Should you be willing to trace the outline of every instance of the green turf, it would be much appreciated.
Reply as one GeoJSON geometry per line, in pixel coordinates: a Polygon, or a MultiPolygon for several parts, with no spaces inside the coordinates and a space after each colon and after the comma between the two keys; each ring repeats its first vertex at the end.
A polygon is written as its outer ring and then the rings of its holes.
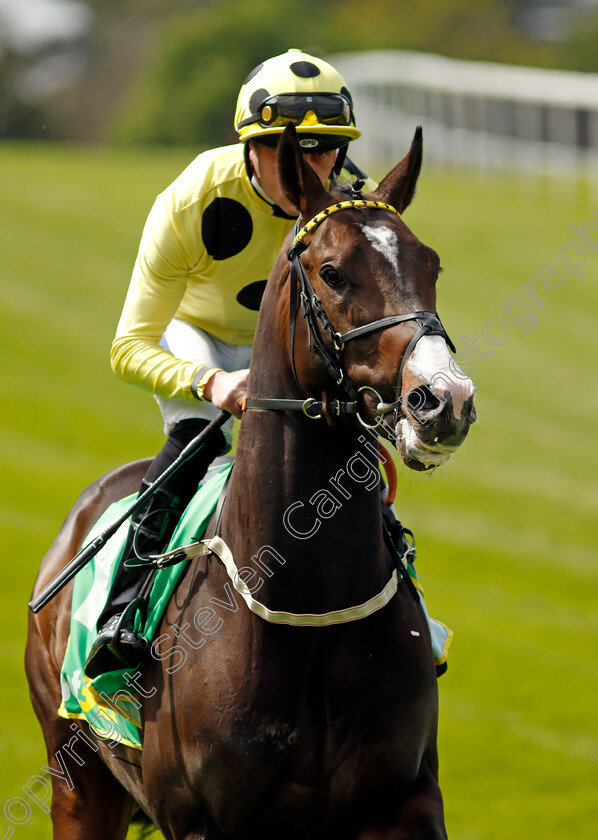
{"type": "MultiPolygon", "coordinates": [[[[598,579],[593,538],[597,504],[595,435],[598,398],[595,373],[598,255],[587,246],[583,279],[570,270],[560,290],[549,292],[539,280],[533,288],[543,304],[527,301],[538,322],[530,332],[511,324],[509,340],[500,346],[478,342],[488,359],[475,358],[479,419],[462,451],[432,478],[401,469],[398,507],[402,520],[417,532],[420,570],[431,612],[456,630],[448,674],[441,679],[440,759],[449,835],[454,840],[591,840],[598,817],[598,579]]],[[[30,815],[14,798],[45,762],[40,731],[30,709],[22,666],[27,602],[39,562],[79,491],[98,475],[124,461],[155,453],[162,439],[160,417],[151,397],[117,381],[108,367],[108,352],[144,219],[155,194],[177,174],[190,157],[188,151],[129,153],[76,148],[4,145],[0,147],[0,299],[2,306],[1,496],[2,559],[1,563],[0,806],[9,801],[7,814],[0,815],[0,839],[11,825],[18,840],[51,837],[50,819],[35,805],[30,815]]],[[[585,224],[598,210],[598,193],[572,181],[424,172],[414,204],[405,217],[420,237],[439,251],[444,269],[439,284],[439,313],[462,353],[462,335],[482,334],[490,319],[505,319],[503,307],[546,263],[559,263],[555,255],[573,235],[568,223],[585,224]]]]}

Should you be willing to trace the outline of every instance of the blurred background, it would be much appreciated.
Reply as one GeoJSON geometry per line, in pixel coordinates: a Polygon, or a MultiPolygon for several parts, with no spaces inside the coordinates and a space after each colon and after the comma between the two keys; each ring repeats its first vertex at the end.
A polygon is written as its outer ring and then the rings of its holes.
{"type": "Polygon", "coordinates": [[[440,253],[439,312],[478,388],[478,421],[461,451],[431,478],[399,468],[398,513],[417,536],[420,572],[430,612],[456,631],[447,673],[439,682],[441,709],[439,747],[448,832],[452,840],[593,839],[598,816],[598,640],[596,542],[598,242],[598,5],[594,0],[354,0],[168,0],[0,0],[0,350],[2,354],[0,436],[0,838],[50,838],[50,818],[24,791],[46,762],[41,733],[30,707],[22,664],[29,597],[39,563],[78,494],[89,482],[121,463],[157,453],[163,440],[159,413],[150,397],[117,381],[109,369],[108,352],[123,301],[143,224],[155,197],[201,149],[234,142],[233,115],[238,88],[250,69],[267,57],[296,46],[332,60],[348,81],[363,137],[351,147],[351,158],[378,179],[407,151],[416,124],[424,125],[424,170],[406,223],[440,253]]]}

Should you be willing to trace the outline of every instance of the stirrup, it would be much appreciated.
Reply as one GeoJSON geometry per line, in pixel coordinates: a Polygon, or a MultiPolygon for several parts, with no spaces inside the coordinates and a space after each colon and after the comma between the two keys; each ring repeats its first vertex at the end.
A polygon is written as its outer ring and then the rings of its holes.
{"type": "Polygon", "coordinates": [[[136,667],[146,657],[150,646],[146,639],[140,636],[128,624],[132,614],[138,608],[145,612],[146,603],[144,599],[137,596],[126,608],[121,615],[113,616],[100,630],[89,652],[84,669],[87,676],[93,679],[101,674],[130,667],[136,667]]]}

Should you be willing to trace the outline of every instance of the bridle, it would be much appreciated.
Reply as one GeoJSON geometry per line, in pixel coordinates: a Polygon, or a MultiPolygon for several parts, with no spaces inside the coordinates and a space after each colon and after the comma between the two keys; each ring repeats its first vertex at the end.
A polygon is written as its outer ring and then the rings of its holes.
{"type": "Polygon", "coordinates": [[[386,415],[393,411],[395,427],[403,413],[401,391],[404,366],[419,340],[425,335],[440,335],[454,352],[455,348],[436,313],[423,310],[400,315],[388,316],[351,329],[342,334],[334,328],[309,280],[301,261],[301,254],[308,246],[303,240],[331,215],[345,209],[375,209],[388,211],[400,217],[399,212],[391,205],[378,201],[356,198],[331,205],[316,215],[301,228],[297,219],[292,244],[287,253],[290,265],[289,351],[294,380],[306,399],[289,399],[261,398],[247,399],[245,406],[246,410],[301,410],[310,419],[326,419],[330,424],[334,417],[354,416],[364,428],[376,429],[383,423],[386,415]],[[379,393],[370,385],[358,386],[344,371],[343,351],[347,343],[407,321],[415,321],[419,328],[408,344],[401,359],[394,402],[386,404],[379,393]],[[345,392],[349,400],[329,399],[325,396],[319,401],[307,395],[299,382],[294,361],[294,346],[297,315],[297,286],[299,290],[300,308],[307,325],[309,346],[314,348],[329,375],[345,392]],[[361,395],[368,390],[378,399],[376,424],[368,424],[359,413],[361,395]],[[321,330],[328,335],[332,343],[332,350],[323,340],[321,330]]]}

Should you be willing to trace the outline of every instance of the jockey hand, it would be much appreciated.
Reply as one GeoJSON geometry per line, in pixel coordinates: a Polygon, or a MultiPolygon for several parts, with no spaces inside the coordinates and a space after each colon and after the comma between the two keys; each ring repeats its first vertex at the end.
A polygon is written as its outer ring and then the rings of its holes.
{"type": "Polygon", "coordinates": [[[211,401],[217,408],[228,411],[238,418],[242,418],[241,402],[247,394],[248,368],[230,372],[218,371],[210,378],[204,387],[203,392],[204,399],[211,401]]]}

